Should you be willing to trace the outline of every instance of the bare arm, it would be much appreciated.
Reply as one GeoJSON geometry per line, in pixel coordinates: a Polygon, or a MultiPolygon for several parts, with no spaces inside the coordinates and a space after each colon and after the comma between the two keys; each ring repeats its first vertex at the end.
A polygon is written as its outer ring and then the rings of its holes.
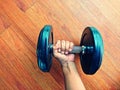
{"type": "Polygon", "coordinates": [[[66,90],[85,90],[85,88],[79,75],[74,62],[68,62],[66,66],[63,67],[63,71],[65,79],[65,83],[66,87],[65,85],[66,90]]]}
{"type": "Polygon", "coordinates": [[[65,86],[66,90],[85,90],[85,88],[79,75],[74,62],[74,56],[76,55],[72,54],[68,54],[68,52],[72,50],[73,44],[72,42],[61,40],[63,41],[58,40],[60,41],[57,41],[56,45],[52,48],[54,48],[54,56],[58,59],[62,66],[63,72],[65,79],[65,86]]]}

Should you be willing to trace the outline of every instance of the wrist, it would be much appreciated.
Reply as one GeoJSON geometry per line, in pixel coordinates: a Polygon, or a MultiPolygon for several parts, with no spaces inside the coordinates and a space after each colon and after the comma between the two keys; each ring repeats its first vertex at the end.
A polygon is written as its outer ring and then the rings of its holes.
{"type": "Polygon", "coordinates": [[[66,63],[62,64],[63,73],[65,74],[76,73],[77,73],[77,71],[76,67],[75,62],[64,62],[66,63]]]}

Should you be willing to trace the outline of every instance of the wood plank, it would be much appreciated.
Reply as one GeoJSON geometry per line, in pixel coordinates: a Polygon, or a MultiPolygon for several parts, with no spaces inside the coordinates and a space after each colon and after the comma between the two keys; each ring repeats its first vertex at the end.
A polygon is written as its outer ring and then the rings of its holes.
{"type": "Polygon", "coordinates": [[[60,0],[62,1],[54,0],[8,0],[0,0],[0,90],[34,90],[32,89],[39,90],[65,90],[64,83],[64,78],[61,67],[58,61],[53,57],[53,64],[50,72],[46,73],[42,72],[37,65],[36,50],[38,36],[40,31],[44,25],[49,24],[53,26],[54,38],[55,43],[58,39],[62,40],[63,39],[67,40],[72,41],[77,45],[79,45],[81,36],[83,31],[85,27],[90,26],[95,26],[100,32],[103,38],[104,44],[104,56],[103,60],[102,65],[95,75],[85,75],[82,70],[80,63],[79,57],[80,56],[76,55],[76,65],[81,78],[87,90],[120,90],[120,61],[119,55],[120,51],[120,22],[119,24],[120,18],[120,0],[105,0],[107,1],[101,0],[102,1],[96,0],[60,0]]]}
{"type": "MultiPolygon", "coordinates": [[[[1,72],[6,73],[5,75],[9,74],[8,73],[12,74],[12,76],[8,76],[11,77],[10,80],[12,77],[13,76],[13,78],[11,82],[13,82],[15,78],[18,82],[11,83],[11,84],[15,84],[15,87],[17,83],[22,83],[22,85],[18,85],[18,90],[20,86],[23,90],[25,88],[25,90],[28,89],[38,89],[42,90],[41,89],[43,86],[43,90],[47,90],[52,88],[56,88],[57,90],[58,86],[60,88],[58,84],[54,80],[49,73],[44,74],[42,71],[41,73],[37,65],[37,60],[35,60],[36,58],[35,53],[31,52],[29,52],[29,46],[28,48],[25,44],[24,46],[25,42],[27,45],[27,41],[24,41],[24,43],[21,39],[22,37],[12,29],[7,30],[5,33],[4,32],[1,36],[1,42],[3,42],[5,43],[2,43],[1,50],[1,61],[3,58],[3,61],[2,60],[1,64],[3,63],[3,67],[4,65],[5,69],[9,69],[1,72]],[[26,81],[18,81],[20,80],[18,79],[22,80],[21,79],[26,81]],[[7,61],[5,62],[4,62],[4,58],[7,61]],[[46,89],[46,85],[48,84],[48,86],[46,89]],[[49,84],[51,84],[50,87],[49,88],[49,84]],[[2,48],[3,48],[5,49],[2,50],[2,48]],[[26,85],[28,87],[25,87],[26,85]],[[8,47],[7,49],[5,48],[8,47]],[[7,50],[8,48],[8,52],[7,50]],[[50,83],[54,83],[52,84],[50,83]],[[9,70],[10,69],[12,70],[9,70]],[[21,87],[22,86],[24,87],[21,87]]],[[[4,77],[4,73],[2,78],[6,79],[4,80],[7,81],[11,81],[6,77],[4,77]]],[[[9,83],[10,83],[10,82],[6,82],[9,83]]],[[[11,28],[13,28],[12,26],[11,28]]]]}
{"type": "Polygon", "coordinates": [[[6,30],[6,29],[10,27],[11,23],[11,21],[2,8],[2,6],[0,6],[0,34],[6,30]]]}
{"type": "Polygon", "coordinates": [[[33,4],[37,1],[35,0],[13,0],[20,9],[24,12],[28,9],[33,5],[35,5],[33,4]]]}

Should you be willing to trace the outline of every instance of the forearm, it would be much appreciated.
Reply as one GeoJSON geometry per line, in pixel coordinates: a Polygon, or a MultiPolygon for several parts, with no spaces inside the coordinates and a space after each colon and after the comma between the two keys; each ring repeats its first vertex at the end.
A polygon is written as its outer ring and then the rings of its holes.
{"type": "Polygon", "coordinates": [[[74,62],[70,62],[66,63],[62,68],[63,68],[63,71],[65,79],[65,86],[66,90],[85,90],[85,88],[79,75],[74,62]]]}

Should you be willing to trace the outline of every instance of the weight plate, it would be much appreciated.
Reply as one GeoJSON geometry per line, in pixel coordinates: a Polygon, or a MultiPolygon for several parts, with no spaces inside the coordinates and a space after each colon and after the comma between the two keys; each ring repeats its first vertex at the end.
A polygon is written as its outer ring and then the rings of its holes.
{"type": "Polygon", "coordinates": [[[51,50],[50,45],[53,44],[53,36],[52,27],[49,25],[48,25],[44,26],[44,27],[41,31],[38,38],[37,48],[36,52],[37,50],[37,59],[38,65],[41,70],[45,72],[48,72],[50,70],[52,62],[52,54],[51,50]]]}
{"type": "Polygon", "coordinates": [[[93,48],[93,53],[86,53],[84,54],[80,53],[81,65],[84,72],[84,73],[89,74],[93,74],[98,70],[101,65],[103,55],[104,51],[104,47],[103,42],[101,35],[97,29],[93,27],[87,27],[83,32],[81,40],[80,46],[84,46],[82,45],[87,46],[93,46],[94,50],[93,48]]]}

